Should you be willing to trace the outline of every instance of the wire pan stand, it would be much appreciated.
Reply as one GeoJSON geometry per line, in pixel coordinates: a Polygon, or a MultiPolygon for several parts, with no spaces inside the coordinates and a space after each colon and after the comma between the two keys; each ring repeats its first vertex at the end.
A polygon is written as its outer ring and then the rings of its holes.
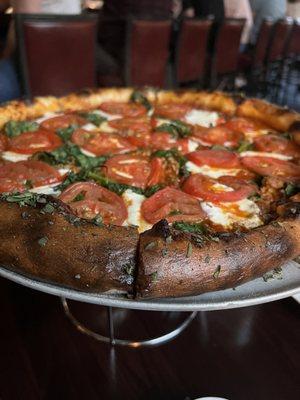
{"type": "Polygon", "coordinates": [[[121,339],[115,338],[114,329],[113,308],[107,305],[107,317],[109,332],[109,337],[102,335],[90,330],[81,323],[74,317],[69,308],[66,298],[61,297],[62,306],[66,315],[71,322],[80,332],[93,338],[101,342],[108,343],[113,346],[117,345],[120,346],[125,346],[134,348],[155,346],[163,344],[173,339],[183,332],[193,320],[196,316],[198,312],[196,311],[191,312],[187,318],[176,328],[168,333],[161,336],[150,339],[138,341],[133,341],[126,339],[121,339]]]}

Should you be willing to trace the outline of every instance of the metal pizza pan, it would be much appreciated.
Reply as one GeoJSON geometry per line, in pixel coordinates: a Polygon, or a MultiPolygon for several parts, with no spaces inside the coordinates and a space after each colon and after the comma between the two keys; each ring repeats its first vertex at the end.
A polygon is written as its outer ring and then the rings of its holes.
{"type": "Polygon", "coordinates": [[[73,300],[107,306],[133,309],[159,311],[211,311],[249,306],[273,301],[292,296],[300,292],[300,265],[292,260],[284,265],[280,274],[269,275],[269,279],[258,278],[235,288],[202,294],[197,296],[147,300],[135,300],[126,298],[125,296],[113,294],[102,294],[86,292],[76,290],[43,281],[17,273],[0,266],[0,276],[32,289],[73,300]]]}

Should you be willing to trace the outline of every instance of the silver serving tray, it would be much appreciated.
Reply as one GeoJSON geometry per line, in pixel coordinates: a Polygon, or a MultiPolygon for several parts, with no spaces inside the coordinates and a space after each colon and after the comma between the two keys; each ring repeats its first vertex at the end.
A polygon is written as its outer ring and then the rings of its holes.
{"type": "Polygon", "coordinates": [[[2,267],[0,267],[0,276],[30,288],[54,295],[83,302],[97,304],[106,306],[145,310],[162,311],[209,311],[249,306],[277,300],[291,296],[300,293],[300,265],[293,261],[285,264],[282,269],[281,280],[277,277],[272,278],[265,282],[263,278],[259,278],[237,287],[238,288],[206,293],[201,295],[177,298],[172,298],[140,301],[128,299],[124,296],[113,294],[99,294],[80,291],[49,283],[43,282],[37,279],[30,278],[2,267]]]}

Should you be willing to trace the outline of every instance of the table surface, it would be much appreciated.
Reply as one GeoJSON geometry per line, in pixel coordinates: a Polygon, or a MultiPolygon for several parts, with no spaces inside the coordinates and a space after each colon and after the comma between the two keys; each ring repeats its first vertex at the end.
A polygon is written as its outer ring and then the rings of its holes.
{"type": "MultiPolygon", "coordinates": [[[[0,309],[2,320],[0,335],[0,400],[30,399],[88,399],[129,399],[182,400],[213,395],[233,400],[279,400],[300,398],[299,368],[300,364],[300,305],[292,298],[257,306],[223,311],[201,312],[188,328],[175,340],[159,347],[142,349],[112,348],[83,335],[74,328],[64,314],[58,298],[25,288],[0,278],[0,309]]],[[[114,313],[116,330],[121,338],[142,339],[163,333],[173,328],[187,316],[183,313],[149,312],[116,309],[114,313]]],[[[93,329],[106,333],[106,311],[104,307],[71,302],[71,308],[75,315],[93,329]]]]}

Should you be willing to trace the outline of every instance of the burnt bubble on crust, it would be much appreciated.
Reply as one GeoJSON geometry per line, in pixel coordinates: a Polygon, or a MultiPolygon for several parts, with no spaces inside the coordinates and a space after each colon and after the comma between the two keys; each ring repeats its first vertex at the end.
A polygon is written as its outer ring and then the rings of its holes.
{"type": "Polygon", "coordinates": [[[80,290],[101,292],[114,291],[132,293],[136,262],[136,252],[138,241],[138,233],[136,228],[112,226],[106,226],[79,218],[70,211],[69,207],[51,196],[34,196],[37,200],[35,205],[22,202],[11,201],[10,197],[1,196],[0,207],[0,233],[1,237],[0,250],[0,264],[22,274],[80,290]]]}
{"type": "Polygon", "coordinates": [[[139,265],[136,288],[136,297],[145,298],[172,297],[194,295],[227,288],[234,287],[257,277],[262,276],[268,271],[280,266],[289,259],[293,259],[300,254],[300,223],[299,214],[300,210],[298,206],[287,206],[284,216],[264,226],[256,228],[247,232],[220,234],[213,239],[205,237],[202,246],[198,246],[189,234],[182,233],[178,234],[171,229],[171,235],[165,237],[165,230],[160,231],[161,225],[143,233],[140,238],[138,259],[139,265]]]}

